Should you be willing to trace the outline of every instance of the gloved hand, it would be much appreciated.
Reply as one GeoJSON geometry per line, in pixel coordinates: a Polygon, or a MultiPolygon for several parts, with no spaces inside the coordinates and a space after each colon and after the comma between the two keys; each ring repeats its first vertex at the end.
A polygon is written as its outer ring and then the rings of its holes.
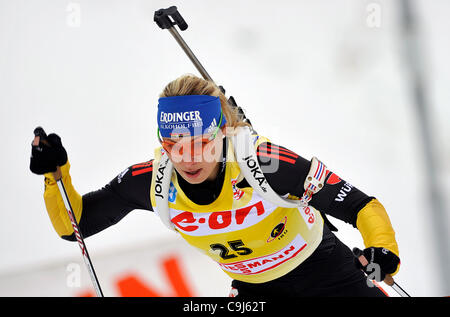
{"type": "Polygon", "coordinates": [[[47,136],[42,128],[39,127],[34,130],[35,138],[32,143],[32,152],[30,160],[30,170],[34,173],[40,175],[51,172],[55,172],[58,166],[64,166],[67,162],[67,153],[62,145],[60,137],[53,133],[47,136]]]}
{"type": "Polygon", "coordinates": [[[356,248],[353,251],[355,255],[355,264],[358,268],[362,269],[365,273],[374,277],[377,282],[383,281],[387,274],[391,274],[395,272],[400,264],[400,260],[398,256],[393,253],[385,248],[377,247],[369,247],[362,251],[356,248]],[[364,266],[358,258],[361,254],[364,256],[368,262],[365,266],[364,266]],[[379,268],[379,272],[373,271],[379,268]]]}

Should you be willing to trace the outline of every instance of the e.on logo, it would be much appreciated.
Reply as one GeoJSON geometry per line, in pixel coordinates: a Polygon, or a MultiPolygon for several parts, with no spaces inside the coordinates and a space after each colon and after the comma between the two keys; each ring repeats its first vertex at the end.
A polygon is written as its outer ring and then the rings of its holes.
{"type": "Polygon", "coordinates": [[[228,210],[224,211],[196,213],[171,209],[171,220],[178,229],[185,234],[193,236],[201,236],[239,230],[249,227],[257,223],[269,215],[272,211],[276,209],[276,206],[270,204],[265,201],[260,201],[248,206],[234,210],[228,210]]]}
{"type": "MultiPolygon", "coordinates": [[[[119,297],[192,297],[196,296],[193,292],[191,287],[185,278],[186,275],[181,271],[178,257],[172,256],[162,261],[162,269],[171,289],[171,292],[166,294],[155,289],[143,280],[136,273],[121,274],[120,277],[114,279],[114,283],[119,297]]],[[[96,295],[91,290],[77,294],[77,296],[84,297],[92,297],[96,295]]]]}

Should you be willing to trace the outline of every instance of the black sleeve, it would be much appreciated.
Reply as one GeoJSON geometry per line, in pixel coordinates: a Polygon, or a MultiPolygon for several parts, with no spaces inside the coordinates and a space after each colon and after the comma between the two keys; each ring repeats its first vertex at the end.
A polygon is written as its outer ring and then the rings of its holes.
{"type": "MultiPolygon", "coordinates": [[[[260,145],[257,150],[258,159],[260,163],[262,170],[272,188],[280,195],[290,194],[300,198],[304,192],[304,183],[312,162],[305,159],[294,152],[284,147],[267,142],[260,145]]],[[[324,214],[330,215],[356,227],[356,220],[358,212],[371,200],[374,198],[367,195],[355,187],[349,184],[331,171],[327,170],[326,180],[323,188],[313,196],[309,204],[324,214]]]]}
{"type": "MultiPolygon", "coordinates": [[[[83,204],[81,218],[79,222],[79,227],[83,236],[87,237],[99,232],[117,223],[130,212],[135,209],[140,209],[153,211],[150,200],[150,190],[152,175],[152,166],[153,160],[133,165],[127,168],[101,189],[83,195],[82,200],[83,204]]],[[[75,241],[75,236],[73,234],[69,236],[62,236],[63,239],[75,241]]]]}

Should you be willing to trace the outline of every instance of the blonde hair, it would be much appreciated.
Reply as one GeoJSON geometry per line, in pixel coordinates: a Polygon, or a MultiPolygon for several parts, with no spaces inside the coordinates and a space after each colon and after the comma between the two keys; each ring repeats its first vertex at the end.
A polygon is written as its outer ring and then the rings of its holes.
{"type": "Polygon", "coordinates": [[[174,80],[166,85],[159,97],[168,97],[186,95],[207,95],[219,97],[223,113],[226,119],[228,128],[235,128],[243,126],[249,126],[249,124],[243,121],[239,113],[237,108],[230,105],[226,97],[218,87],[212,82],[203,79],[191,74],[186,74],[174,80]]]}

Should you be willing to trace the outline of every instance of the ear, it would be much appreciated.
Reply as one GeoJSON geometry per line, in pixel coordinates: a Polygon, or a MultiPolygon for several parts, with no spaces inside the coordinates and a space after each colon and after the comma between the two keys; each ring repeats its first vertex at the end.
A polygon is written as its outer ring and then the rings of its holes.
{"type": "Polygon", "coordinates": [[[226,136],[226,131],[228,127],[227,123],[226,122],[221,129],[222,134],[225,136],[226,136]]]}

